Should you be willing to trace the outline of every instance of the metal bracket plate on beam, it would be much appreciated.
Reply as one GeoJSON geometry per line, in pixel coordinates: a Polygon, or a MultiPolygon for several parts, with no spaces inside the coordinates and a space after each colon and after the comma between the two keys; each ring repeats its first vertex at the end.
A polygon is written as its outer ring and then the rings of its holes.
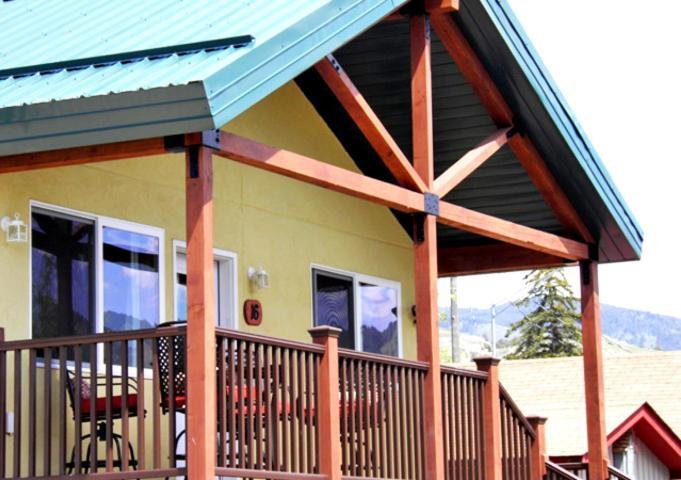
{"type": "Polygon", "coordinates": [[[440,199],[438,195],[430,192],[424,192],[424,213],[432,215],[439,216],[439,203],[440,199]]]}
{"type": "Polygon", "coordinates": [[[207,147],[216,150],[220,150],[220,130],[208,130],[185,135],[185,146],[191,146],[195,145],[207,147]]]}

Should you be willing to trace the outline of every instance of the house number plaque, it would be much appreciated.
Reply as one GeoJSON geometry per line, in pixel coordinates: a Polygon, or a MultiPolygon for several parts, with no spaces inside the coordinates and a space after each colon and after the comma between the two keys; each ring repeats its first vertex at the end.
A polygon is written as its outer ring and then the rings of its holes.
{"type": "Polygon", "coordinates": [[[245,300],[243,309],[244,317],[246,324],[253,326],[259,326],[261,323],[263,314],[261,302],[253,299],[245,300]]]}

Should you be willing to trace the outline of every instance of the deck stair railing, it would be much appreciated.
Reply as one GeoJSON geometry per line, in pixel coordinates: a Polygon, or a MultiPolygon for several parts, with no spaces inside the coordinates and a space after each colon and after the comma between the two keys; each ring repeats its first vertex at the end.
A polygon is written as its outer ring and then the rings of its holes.
{"type": "Polygon", "coordinates": [[[487,378],[486,373],[443,366],[441,370],[443,397],[443,430],[445,454],[445,479],[450,480],[474,480],[485,478],[484,450],[485,442],[483,427],[483,387],[487,378]]]}
{"type": "MultiPolygon", "coordinates": [[[[588,472],[588,464],[586,463],[576,462],[578,463],[569,463],[561,464],[560,467],[572,473],[578,478],[582,480],[588,480],[589,477],[588,472]]],[[[631,477],[612,466],[608,466],[609,474],[609,480],[632,480],[631,477]]]]}
{"type": "Polygon", "coordinates": [[[500,385],[501,432],[502,454],[502,471],[504,480],[524,480],[530,478],[531,460],[531,453],[532,443],[535,437],[535,433],[532,427],[504,387],[500,385]]]}

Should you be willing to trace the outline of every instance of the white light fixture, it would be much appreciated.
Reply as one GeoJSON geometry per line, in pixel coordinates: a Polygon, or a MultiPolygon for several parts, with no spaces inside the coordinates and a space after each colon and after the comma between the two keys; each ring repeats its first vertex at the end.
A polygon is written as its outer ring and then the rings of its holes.
{"type": "Polygon", "coordinates": [[[9,243],[23,243],[27,242],[27,226],[21,219],[19,214],[15,212],[14,219],[12,219],[8,216],[3,217],[0,221],[0,227],[6,234],[6,241],[9,243]]]}
{"type": "Polygon", "coordinates": [[[259,289],[270,288],[269,274],[261,267],[257,269],[253,267],[249,267],[247,272],[252,288],[256,290],[259,289]]]}

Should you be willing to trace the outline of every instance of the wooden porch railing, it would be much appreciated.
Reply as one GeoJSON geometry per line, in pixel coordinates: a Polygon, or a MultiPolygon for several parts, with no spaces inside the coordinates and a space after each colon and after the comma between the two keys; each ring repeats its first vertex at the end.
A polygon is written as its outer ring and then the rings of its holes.
{"type": "Polygon", "coordinates": [[[339,366],[341,423],[341,469],[344,476],[374,478],[423,479],[424,475],[423,382],[428,366],[420,362],[407,361],[379,355],[374,355],[341,349],[339,366]]]}
{"type": "Polygon", "coordinates": [[[445,458],[445,479],[450,480],[475,480],[485,478],[484,450],[485,446],[483,423],[483,386],[488,376],[483,372],[457,369],[443,366],[441,370],[443,395],[443,423],[445,458]]]}
{"type": "MultiPolygon", "coordinates": [[[[184,475],[184,427],[186,408],[186,328],[180,325],[152,329],[63,338],[3,342],[0,328],[0,479],[64,478],[71,475],[93,478],[160,478],[184,475]]],[[[423,391],[428,364],[346,350],[338,350],[337,381],[322,383],[321,366],[328,350],[324,346],[265,337],[217,327],[216,331],[217,425],[217,475],[250,478],[284,479],[289,478],[323,479],[320,428],[328,420],[320,407],[322,384],[338,402],[340,432],[326,437],[331,445],[336,437],[340,454],[340,473],[345,480],[366,478],[425,479],[423,391]]],[[[485,417],[489,376],[484,372],[441,367],[445,479],[487,479],[485,417]]],[[[505,390],[499,387],[500,453],[503,480],[531,480],[532,458],[537,458],[535,432],[505,390]]],[[[573,464],[563,469],[547,464],[546,480],[584,478],[585,465],[573,464]]],[[[612,480],[629,480],[625,475],[611,469],[612,480]]]]}
{"type": "Polygon", "coordinates": [[[218,375],[218,449],[217,474],[225,476],[256,476],[260,478],[278,478],[281,472],[296,474],[294,478],[318,478],[319,441],[318,432],[318,372],[320,359],[325,349],[319,346],[253,335],[217,327],[218,375]]]}
{"type": "Polygon", "coordinates": [[[508,480],[524,480],[530,478],[530,467],[531,447],[536,434],[527,420],[506,390],[500,385],[501,432],[502,446],[502,463],[503,479],[508,480]]]}
{"type": "Polygon", "coordinates": [[[88,474],[89,478],[111,478],[111,472],[120,472],[118,478],[154,478],[181,475],[185,471],[174,461],[175,436],[166,433],[173,430],[175,414],[162,414],[158,375],[152,372],[160,372],[159,341],[164,337],[181,337],[185,335],[183,327],[164,328],[73,337],[5,342],[0,343],[0,459],[0,478],[63,477],[74,474],[88,474]]]}

